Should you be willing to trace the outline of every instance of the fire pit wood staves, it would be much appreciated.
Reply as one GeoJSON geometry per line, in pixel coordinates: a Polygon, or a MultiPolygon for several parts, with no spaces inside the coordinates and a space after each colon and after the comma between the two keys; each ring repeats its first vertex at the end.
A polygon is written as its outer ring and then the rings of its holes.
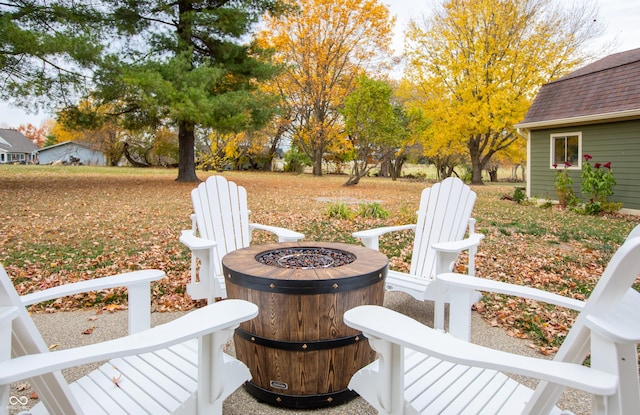
{"type": "Polygon", "coordinates": [[[229,298],[242,298],[257,304],[260,311],[256,318],[239,326],[234,337],[237,357],[250,368],[253,378],[246,386],[248,392],[261,401],[277,406],[296,408],[317,408],[344,403],[357,395],[347,388],[350,377],[359,369],[374,360],[375,354],[361,333],[346,326],[341,319],[345,311],[358,305],[383,303],[385,279],[388,267],[387,257],[377,251],[354,245],[318,242],[293,242],[264,245],[258,245],[235,251],[225,256],[222,261],[229,298]]]}

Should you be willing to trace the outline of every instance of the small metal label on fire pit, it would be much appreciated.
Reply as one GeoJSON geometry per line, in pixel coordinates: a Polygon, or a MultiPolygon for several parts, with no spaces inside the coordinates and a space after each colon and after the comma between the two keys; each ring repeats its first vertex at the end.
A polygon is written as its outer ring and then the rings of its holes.
{"type": "Polygon", "coordinates": [[[273,250],[261,253],[255,259],[262,264],[284,268],[303,269],[313,269],[335,267],[350,264],[355,260],[355,255],[341,250],[317,247],[312,247],[308,248],[285,248],[273,250]]]}
{"type": "Polygon", "coordinates": [[[274,388],[281,389],[288,389],[288,385],[287,383],[273,380],[270,380],[270,386],[274,388]]]}

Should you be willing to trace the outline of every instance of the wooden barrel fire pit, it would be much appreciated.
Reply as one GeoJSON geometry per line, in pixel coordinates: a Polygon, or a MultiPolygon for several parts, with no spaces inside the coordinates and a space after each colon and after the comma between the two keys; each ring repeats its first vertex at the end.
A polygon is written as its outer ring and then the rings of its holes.
{"type": "Polygon", "coordinates": [[[228,297],[248,300],[258,305],[260,314],[252,320],[241,324],[234,336],[237,357],[249,367],[253,377],[245,386],[248,392],[259,400],[272,405],[293,408],[317,408],[344,403],[357,395],[347,388],[349,380],[358,369],[373,361],[375,354],[361,333],[346,326],[342,318],[345,311],[358,305],[369,304],[383,305],[384,283],[388,267],[388,260],[384,254],[364,247],[337,243],[307,242],[292,242],[253,246],[228,253],[222,261],[228,297]]]}

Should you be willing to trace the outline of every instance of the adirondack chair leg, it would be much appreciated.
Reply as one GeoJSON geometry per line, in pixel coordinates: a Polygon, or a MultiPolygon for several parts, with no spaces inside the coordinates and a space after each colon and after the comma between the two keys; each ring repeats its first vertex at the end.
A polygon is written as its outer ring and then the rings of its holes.
{"type": "MultiPolygon", "coordinates": [[[[445,303],[450,302],[446,299],[449,296],[447,287],[437,282],[435,278],[432,283],[435,291],[434,300],[434,328],[438,330],[444,330],[445,312],[445,303]]],[[[453,253],[437,251],[436,256],[436,276],[442,273],[450,272],[455,261],[459,253],[453,253]]]]}
{"type": "MultiPolygon", "coordinates": [[[[11,358],[11,331],[13,318],[8,316],[0,316],[0,362],[8,360],[11,358]]],[[[0,415],[4,415],[8,414],[10,385],[0,385],[0,415]]],[[[2,314],[1,309],[0,314],[2,314]]]]}
{"type": "Polygon", "coordinates": [[[607,414],[607,403],[608,399],[604,397],[598,396],[594,396],[592,399],[592,415],[602,415],[607,414]]]}
{"type": "Polygon", "coordinates": [[[206,335],[200,338],[199,343],[198,386],[197,400],[198,402],[197,415],[222,415],[222,404],[224,399],[225,383],[223,355],[223,349],[225,345],[233,336],[234,328],[206,335]]]}
{"type": "Polygon", "coordinates": [[[211,284],[216,284],[215,278],[215,272],[210,269],[214,263],[214,252],[215,248],[211,247],[209,248],[192,250],[191,273],[191,281],[186,288],[188,294],[194,299],[206,299],[208,304],[212,304],[215,297],[219,296],[219,289],[211,289],[211,284]],[[198,258],[200,262],[199,280],[197,277],[197,269],[196,262],[198,258]]]}
{"type": "Polygon", "coordinates": [[[368,238],[361,237],[361,241],[365,247],[376,250],[379,250],[379,238],[377,236],[368,238]]]}
{"type": "MultiPolygon", "coordinates": [[[[477,253],[477,246],[472,246],[474,247],[469,248],[468,257],[468,267],[467,274],[471,276],[475,276],[475,256],[477,253]]],[[[475,234],[475,227],[476,221],[473,217],[469,219],[468,229],[469,235],[475,234]]]]}
{"type": "MultiPolygon", "coordinates": [[[[0,385],[0,415],[6,415],[8,414],[9,406],[9,397],[10,385],[0,385]]],[[[3,337],[4,340],[7,337],[3,337]]],[[[0,357],[0,361],[2,360],[0,357]]]]}
{"type": "MultiPolygon", "coordinates": [[[[16,317],[10,316],[8,312],[3,314],[1,308],[0,311],[0,361],[7,360],[11,358],[11,337],[12,321],[16,317]]],[[[15,310],[12,314],[16,315],[15,310]]],[[[7,306],[7,311],[9,308],[7,306]]]]}
{"type": "Polygon", "coordinates": [[[444,331],[446,326],[444,324],[445,320],[445,298],[447,295],[447,288],[440,284],[436,281],[432,283],[435,291],[434,300],[434,329],[444,331]]]}
{"type": "Polygon", "coordinates": [[[372,337],[368,337],[370,346],[378,353],[379,363],[379,379],[375,386],[377,394],[378,406],[383,409],[378,414],[385,415],[402,415],[405,413],[404,390],[404,348],[400,346],[378,338],[372,337]]]}
{"type": "Polygon", "coordinates": [[[3,385],[5,386],[0,386],[0,415],[8,415],[9,401],[9,385],[3,385]]]}
{"type": "Polygon", "coordinates": [[[191,284],[196,284],[197,280],[197,256],[196,254],[192,252],[191,257],[191,264],[190,268],[191,284]]]}
{"type": "Polygon", "coordinates": [[[201,283],[198,279],[197,261],[200,260],[200,277],[202,277],[202,272],[204,271],[203,262],[203,250],[199,250],[191,249],[191,263],[190,274],[191,278],[190,282],[186,286],[186,291],[192,299],[201,299],[204,294],[201,283]]]}
{"type": "Polygon", "coordinates": [[[205,270],[204,276],[201,269],[201,279],[203,279],[207,282],[204,285],[207,292],[207,304],[212,304],[215,302],[215,298],[221,296],[220,290],[215,280],[215,270],[213,269],[215,262],[215,249],[209,249],[206,255],[205,254],[206,260],[202,264],[202,268],[205,270]]]}
{"type": "MultiPolygon", "coordinates": [[[[640,386],[638,380],[638,374],[637,351],[635,343],[627,344],[617,344],[593,331],[591,333],[591,367],[616,374],[621,379],[625,379],[625,382],[620,382],[618,392],[607,399],[607,414],[633,414],[638,413],[637,402],[640,402],[640,386]],[[629,381],[635,378],[635,382],[629,381]]],[[[594,406],[594,414],[597,413],[594,406]]]]}
{"type": "Polygon", "coordinates": [[[470,248],[468,254],[468,267],[467,274],[470,276],[475,276],[475,256],[477,252],[477,247],[473,246],[475,247],[470,248]]]}
{"type": "Polygon", "coordinates": [[[466,341],[470,341],[471,333],[471,313],[469,307],[466,305],[471,303],[475,297],[475,292],[467,289],[462,289],[450,288],[449,293],[450,298],[449,319],[449,331],[453,336],[466,341]]]}
{"type": "MultiPolygon", "coordinates": [[[[467,304],[465,309],[458,308],[455,312],[457,313],[455,317],[451,314],[454,311],[450,310],[450,331],[455,332],[456,337],[469,341],[470,335],[470,316],[469,309],[480,297],[478,292],[470,290],[463,290],[457,293],[457,297],[454,302],[453,295],[453,290],[437,281],[437,275],[452,271],[453,265],[457,258],[458,254],[454,253],[438,251],[436,258],[436,277],[432,283],[434,291],[434,329],[445,331],[445,303],[467,304]],[[454,322],[455,328],[451,327],[454,322]]],[[[469,255],[469,275],[474,276],[470,271],[474,268],[471,251],[475,248],[471,248],[469,255]]]]}
{"type": "Polygon", "coordinates": [[[127,286],[128,298],[128,324],[129,334],[132,334],[146,330],[150,328],[150,320],[151,310],[150,306],[151,302],[150,293],[150,282],[144,282],[144,283],[129,285],[127,286]]]}

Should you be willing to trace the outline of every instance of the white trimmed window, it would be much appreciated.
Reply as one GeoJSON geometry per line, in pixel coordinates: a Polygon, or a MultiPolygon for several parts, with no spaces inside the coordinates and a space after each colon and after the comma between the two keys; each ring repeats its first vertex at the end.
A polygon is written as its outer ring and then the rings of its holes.
{"type": "Polygon", "coordinates": [[[574,133],[551,134],[550,168],[554,169],[554,164],[559,168],[564,168],[566,162],[571,163],[569,169],[581,169],[582,137],[581,132],[572,132],[574,133]]]}

